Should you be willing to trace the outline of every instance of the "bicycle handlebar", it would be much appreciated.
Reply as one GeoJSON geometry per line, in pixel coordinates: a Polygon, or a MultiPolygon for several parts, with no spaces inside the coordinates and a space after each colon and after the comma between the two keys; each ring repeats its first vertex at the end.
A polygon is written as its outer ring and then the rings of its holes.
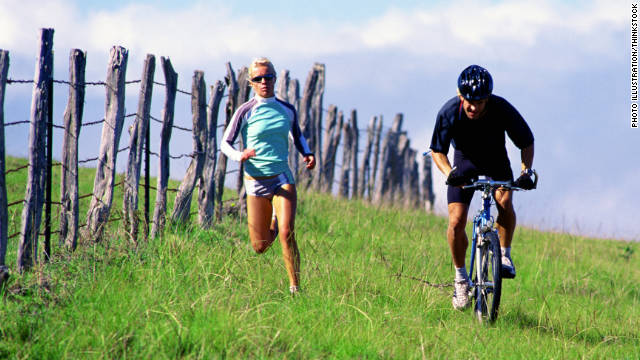
{"type": "Polygon", "coordinates": [[[494,189],[501,188],[505,188],[509,190],[522,190],[524,189],[514,186],[512,181],[495,181],[491,179],[478,179],[471,184],[462,186],[463,189],[483,189],[487,186],[494,189]]]}
{"type": "MultiPolygon", "coordinates": [[[[462,189],[472,189],[481,190],[488,186],[493,189],[504,188],[508,190],[513,190],[518,191],[527,190],[522,188],[514,186],[512,181],[495,181],[489,178],[484,178],[474,181],[472,184],[463,186],[462,189]]],[[[539,178],[537,173],[534,169],[534,185],[533,189],[537,188],[537,183],[539,178]]]]}

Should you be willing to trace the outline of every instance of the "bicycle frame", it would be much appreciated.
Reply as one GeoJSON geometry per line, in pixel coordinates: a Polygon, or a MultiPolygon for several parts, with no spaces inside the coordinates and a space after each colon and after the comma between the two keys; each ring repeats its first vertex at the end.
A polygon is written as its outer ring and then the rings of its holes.
{"type": "Polygon", "coordinates": [[[473,220],[473,228],[471,254],[469,272],[469,278],[471,283],[471,287],[475,287],[475,285],[472,281],[472,273],[474,269],[475,256],[479,238],[484,239],[483,235],[488,231],[493,231],[494,218],[491,215],[492,198],[493,200],[491,185],[485,185],[482,194],[483,206],[476,215],[473,220]]]}

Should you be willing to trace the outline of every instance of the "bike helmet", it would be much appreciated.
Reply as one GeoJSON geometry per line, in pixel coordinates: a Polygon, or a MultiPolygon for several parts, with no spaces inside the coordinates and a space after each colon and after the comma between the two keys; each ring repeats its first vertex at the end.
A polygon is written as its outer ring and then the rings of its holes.
{"type": "Polygon", "coordinates": [[[467,100],[480,100],[488,97],[491,95],[493,87],[493,81],[489,72],[483,67],[476,65],[471,65],[462,71],[458,79],[458,89],[460,94],[467,100]]]}

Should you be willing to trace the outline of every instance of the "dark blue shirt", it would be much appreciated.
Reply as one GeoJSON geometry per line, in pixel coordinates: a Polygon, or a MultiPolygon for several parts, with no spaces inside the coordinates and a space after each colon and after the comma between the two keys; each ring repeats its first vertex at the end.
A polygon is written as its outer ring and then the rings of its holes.
{"type": "Polygon", "coordinates": [[[435,152],[448,154],[450,144],[478,166],[489,165],[489,162],[508,162],[508,158],[505,143],[505,132],[520,150],[533,144],[534,140],[533,134],[524,119],[512,105],[502,97],[491,95],[488,101],[485,113],[481,118],[472,120],[467,117],[462,107],[461,101],[458,96],[451,99],[442,107],[437,116],[430,149],[435,152]]]}

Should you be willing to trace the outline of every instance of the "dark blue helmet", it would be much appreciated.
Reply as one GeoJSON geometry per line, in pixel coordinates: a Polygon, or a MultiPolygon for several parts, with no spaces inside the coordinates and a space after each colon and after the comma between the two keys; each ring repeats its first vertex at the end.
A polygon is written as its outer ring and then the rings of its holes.
{"type": "Polygon", "coordinates": [[[493,81],[489,72],[483,67],[476,65],[471,65],[462,71],[458,79],[458,89],[460,94],[467,100],[478,100],[486,98],[491,95],[493,87],[493,81]]]}

